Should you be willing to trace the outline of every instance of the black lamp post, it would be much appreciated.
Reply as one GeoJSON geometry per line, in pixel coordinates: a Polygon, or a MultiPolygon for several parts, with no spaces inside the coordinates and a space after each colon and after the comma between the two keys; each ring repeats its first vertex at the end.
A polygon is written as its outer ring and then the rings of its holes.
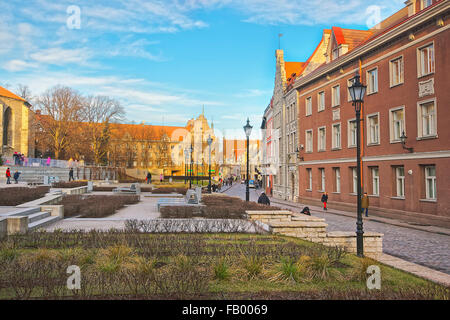
{"type": "Polygon", "coordinates": [[[403,131],[401,137],[400,137],[403,149],[404,149],[411,153],[414,152],[414,148],[406,147],[406,143],[407,137],[405,133],[405,131],[403,131]]]}
{"type": "Polygon", "coordinates": [[[361,126],[361,108],[364,101],[364,97],[366,90],[367,86],[364,86],[360,81],[360,76],[358,71],[355,76],[352,80],[352,86],[349,87],[349,91],[352,99],[353,105],[355,108],[357,128],[357,224],[357,229],[356,233],[357,237],[357,256],[363,257],[363,236],[364,232],[363,230],[362,209],[361,198],[362,194],[361,185],[361,141],[360,136],[361,126]]]}
{"type": "Polygon", "coordinates": [[[193,176],[192,177],[193,167],[193,148],[192,143],[189,149],[190,155],[190,174],[189,187],[191,190],[192,186],[192,182],[193,176]]]}
{"type": "Polygon", "coordinates": [[[247,164],[246,183],[246,201],[248,202],[250,197],[249,194],[249,138],[251,134],[252,128],[252,127],[250,124],[249,119],[247,119],[247,124],[243,127],[246,135],[247,141],[247,164]]]}
{"type": "Polygon", "coordinates": [[[211,145],[213,141],[210,135],[207,140],[207,141],[209,148],[209,180],[208,189],[208,193],[211,193],[211,145]]]}

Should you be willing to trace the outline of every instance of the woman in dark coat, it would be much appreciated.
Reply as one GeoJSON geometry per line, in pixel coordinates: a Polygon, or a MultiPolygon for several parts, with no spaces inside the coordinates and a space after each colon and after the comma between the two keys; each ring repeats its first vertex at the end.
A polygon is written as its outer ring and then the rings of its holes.
{"type": "Polygon", "coordinates": [[[327,211],[327,204],[328,198],[328,194],[325,192],[322,196],[321,201],[323,204],[324,205],[323,210],[327,211]]]}
{"type": "Polygon", "coordinates": [[[264,192],[262,193],[261,194],[259,198],[258,201],[259,204],[269,205],[270,207],[270,201],[266,194],[264,192]]]}

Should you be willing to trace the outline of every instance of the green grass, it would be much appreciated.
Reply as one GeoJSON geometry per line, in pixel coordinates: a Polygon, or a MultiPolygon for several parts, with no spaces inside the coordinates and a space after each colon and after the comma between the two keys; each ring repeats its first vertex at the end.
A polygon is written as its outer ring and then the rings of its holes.
{"type": "Polygon", "coordinates": [[[24,298],[60,298],[75,297],[87,299],[106,298],[113,299],[123,295],[133,298],[174,298],[187,297],[218,298],[283,297],[354,299],[449,299],[449,289],[374,261],[361,259],[351,254],[340,255],[328,248],[298,239],[272,235],[222,234],[140,234],[121,232],[93,232],[84,233],[34,233],[27,235],[11,236],[0,242],[0,299],[17,299],[19,293],[28,288],[32,294],[24,298]],[[65,272],[67,267],[72,264],[79,265],[82,270],[82,285],[85,291],[75,294],[64,288],[68,276],[65,272]],[[379,265],[381,269],[382,290],[367,291],[363,267],[371,264],[379,265]]]}

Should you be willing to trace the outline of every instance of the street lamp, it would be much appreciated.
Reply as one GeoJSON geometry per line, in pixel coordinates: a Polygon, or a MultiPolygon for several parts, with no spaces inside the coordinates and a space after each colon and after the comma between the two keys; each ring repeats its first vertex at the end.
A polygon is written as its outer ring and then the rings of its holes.
{"type": "Polygon", "coordinates": [[[250,197],[249,196],[249,138],[251,134],[252,128],[252,127],[250,124],[249,119],[247,119],[247,124],[243,127],[247,138],[247,164],[246,183],[246,201],[248,202],[250,197]]]}
{"type": "Polygon", "coordinates": [[[408,152],[412,153],[413,151],[414,153],[414,148],[412,148],[406,147],[406,143],[407,137],[405,133],[405,131],[403,131],[401,137],[400,137],[403,149],[408,150],[408,152]]]}
{"type": "Polygon", "coordinates": [[[367,86],[364,86],[360,81],[360,76],[358,71],[355,76],[352,80],[352,84],[349,88],[349,90],[353,104],[355,108],[357,128],[357,195],[357,229],[356,233],[357,237],[357,256],[363,257],[363,233],[364,235],[363,226],[362,214],[361,193],[362,193],[361,186],[361,155],[360,136],[361,112],[361,108],[364,101],[364,97],[366,90],[367,86]]]}
{"type": "Polygon", "coordinates": [[[207,141],[209,148],[209,178],[208,193],[211,193],[211,145],[213,141],[210,135],[207,140],[207,141]]]}
{"type": "Polygon", "coordinates": [[[187,148],[184,150],[185,160],[185,184],[187,183],[188,167],[188,162],[189,150],[187,148]]]}
{"type": "Polygon", "coordinates": [[[192,182],[193,176],[192,177],[193,167],[193,149],[194,151],[192,144],[191,145],[189,149],[190,157],[190,174],[189,187],[191,190],[192,186],[192,182]]]}

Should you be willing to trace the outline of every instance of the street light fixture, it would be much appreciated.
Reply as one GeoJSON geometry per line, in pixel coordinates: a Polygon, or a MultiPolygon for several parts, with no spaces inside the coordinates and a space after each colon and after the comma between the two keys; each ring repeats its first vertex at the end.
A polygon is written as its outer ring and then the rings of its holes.
{"type": "Polygon", "coordinates": [[[193,174],[192,176],[193,170],[193,152],[194,150],[192,144],[191,145],[189,149],[190,157],[190,177],[189,188],[192,189],[192,184],[193,174]]]}
{"type": "Polygon", "coordinates": [[[187,183],[188,169],[188,164],[189,150],[187,148],[184,150],[185,160],[185,184],[187,183]]]}
{"type": "Polygon", "coordinates": [[[352,84],[349,88],[349,90],[353,104],[355,108],[357,128],[357,224],[357,229],[356,233],[357,237],[357,256],[362,257],[364,256],[363,251],[363,236],[364,232],[363,229],[362,210],[361,195],[362,197],[361,182],[361,140],[360,135],[361,127],[360,129],[361,121],[361,111],[362,105],[364,101],[364,97],[367,87],[360,82],[360,76],[358,71],[355,76],[352,80],[352,84]]]}
{"type": "Polygon", "coordinates": [[[403,131],[401,137],[400,137],[403,149],[408,150],[408,152],[412,153],[413,151],[414,153],[414,149],[412,148],[406,147],[406,143],[407,137],[405,133],[405,131],[403,131]]]}
{"type": "Polygon", "coordinates": [[[211,145],[213,141],[210,135],[207,140],[207,141],[209,148],[209,180],[208,189],[208,193],[211,193],[211,145]]]}
{"type": "Polygon", "coordinates": [[[243,127],[247,138],[247,164],[246,183],[246,201],[248,202],[250,197],[249,194],[249,139],[253,127],[250,125],[249,118],[247,120],[247,124],[243,127]]]}

